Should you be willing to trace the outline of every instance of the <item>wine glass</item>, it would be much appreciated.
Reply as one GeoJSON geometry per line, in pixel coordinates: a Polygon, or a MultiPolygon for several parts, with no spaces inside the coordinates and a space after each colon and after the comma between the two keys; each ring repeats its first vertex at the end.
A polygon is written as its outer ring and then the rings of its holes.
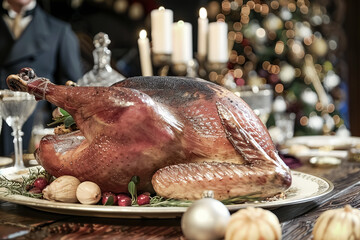
{"type": "Polygon", "coordinates": [[[255,86],[248,86],[250,85],[238,87],[234,90],[233,90],[235,94],[243,99],[250,107],[265,125],[266,123],[272,110],[273,96],[273,90],[271,86],[267,84],[263,84],[265,85],[255,86]]]}
{"type": "Polygon", "coordinates": [[[13,167],[6,169],[6,171],[17,171],[25,168],[23,160],[22,137],[24,133],[21,130],[23,125],[28,118],[33,112],[36,106],[36,102],[35,98],[31,95],[27,93],[23,92],[18,92],[7,90],[0,90],[0,112],[2,112],[2,116],[7,124],[13,129],[12,136],[14,136],[14,140],[15,162],[13,167]]]}

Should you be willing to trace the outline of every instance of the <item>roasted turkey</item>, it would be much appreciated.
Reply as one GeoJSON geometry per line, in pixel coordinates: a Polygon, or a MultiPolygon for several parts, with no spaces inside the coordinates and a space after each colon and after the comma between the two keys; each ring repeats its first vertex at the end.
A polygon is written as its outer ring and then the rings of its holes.
{"type": "Polygon", "coordinates": [[[83,181],[88,180],[97,183],[103,191],[126,192],[129,182],[133,176],[139,176],[138,191],[154,191],[159,195],[167,198],[188,199],[200,199],[204,190],[213,190],[216,199],[226,199],[232,197],[254,194],[263,197],[273,196],[286,190],[291,185],[291,174],[289,169],[280,158],[265,126],[244,101],[225,88],[204,80],[184,77],[132,77],[119,82],[110,87],[76,87],[55,85],[45,78],[37,77],[31,68],[23,68],[18,75],[11,75],[7,78],[8,88],[18,91],[25,91],[36,96],[37,100],[46,100],[68,111],[74,118],[79,130],[68,134],[60,135],[48,135],[43,137],[35,154],[38,161],[49,173],[57,177],[64,175],[72,175],[83,181]]]}

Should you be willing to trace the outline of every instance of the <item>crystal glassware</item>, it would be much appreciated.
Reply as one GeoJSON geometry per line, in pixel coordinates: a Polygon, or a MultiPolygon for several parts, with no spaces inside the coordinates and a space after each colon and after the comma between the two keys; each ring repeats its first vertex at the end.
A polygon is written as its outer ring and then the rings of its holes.
{"type": "Polygon", "coordinates": [[[93,44],[95,48],[93,52],[94,62],[93,69],[88,72],[81,78],[76,82],[80,86],[110,86],[115,83],[119,81],[124,79],[125,77],[113,69],[110,64],[111,56],[111,52],[108,48],[108,46],[111,42],[107,34],[101,32],[94,36],[93,44]]]}
{"type": "Polygon", "coordinates": [[[273,96],[273,90],[271,86],[267,84],[263,84],[265,85],[255,86],[248,86],[250,85],[238,87],[236,89],[232,90],[235,94],[243,99],[257,115],[265,125],[267,121],[272,110],[273,96]]]}
{"type": "Polygon", "coordinates": [[[25,122],[33,112],[36,106],[36,102],[35,98],[31,95],[27,93],[23,92],[18,92],[7,90],[0,90],[0,111],[4,120],[13,130],[12,135],[14,138],[13,143],[14,141],[15,162],[13,168],[7,170],[12,170],[16,171],[25,168],[23,160],[22,135],[23,137],[22,127],[25,122]]]}

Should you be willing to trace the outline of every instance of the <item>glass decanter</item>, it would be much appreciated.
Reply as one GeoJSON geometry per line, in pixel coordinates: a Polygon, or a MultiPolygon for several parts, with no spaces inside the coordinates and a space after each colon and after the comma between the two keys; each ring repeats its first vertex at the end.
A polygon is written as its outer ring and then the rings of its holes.
{"type": "Polygon", "coordinates": [[[111,56],[111,52],[108,47],[111,42],[107,34],[101,32],[96,34],[93,41],[95,48],[93,52],[94,62],[93,69],[86,73],[82,78],[78,80],[77,84],[80,86],[109,86],[115,83],[124,79],[125,77],[113,69],[110,64],[111,56]]]}

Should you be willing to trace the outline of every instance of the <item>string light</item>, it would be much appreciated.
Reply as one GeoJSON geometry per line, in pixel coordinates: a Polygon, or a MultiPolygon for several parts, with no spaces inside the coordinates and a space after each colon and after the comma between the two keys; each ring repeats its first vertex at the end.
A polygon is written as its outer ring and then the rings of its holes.
{"type": "Polygon", "coordinates": [[[262,4],[262,7],[261,10],[262,8],[261,13],[263,15],[268,15],[269,13],[269,6],[266,4],[262,4]]]}
{"type": "Polygon", "coordinates": [[[234,30],[237,31],[241,31],[242,27],[242,24],[239,22],[234,22],[233,27],[234,30]]]}
{"type": "Polygon", "coordinates": [[[239,69],[235,69],[233,75],[234,73],[234,77],[237,78],[241,78],[243,76],[243,72],[242,69],[238,68],[239,69]]]}
{"type": "Polygon", "coordinates": [[[218,74],[214,71],[213,71],[209,73],[209,80],[213,82],[215,82],[218,76],[218,74]]]}
{"type": "Polygon", "coordinates": [[[247,5],[250,9],[254,9],[255,5],[255,2],[253,1],[249,1],[248,0],[247,5]]]}
{"type": "Polygon", "coordinates": [[[329,104],[327,107],[327,112],[330,113],[334,112],[335,108],[335,105],[333,104],[329,104]]]}
{"type": "MultiPolygon", "coordinates": [[[[265,2],[260,0],[223,0],[218,3],[219,11],[213,15],[219,21],[226,21],[229,25],[228,41],[235,50],[230,50],[228,68],[208,73],[209,80],[221,84],[226,82],[226,87],[233,88],[247,84],[257,85],[267,83],[272,85],[276,94],[284,95],[289,103],[296,102],[299,98],[293,88],[293,82],[307,85],[314,92],[312,79],[303,72],[303,59],[306,53],[312,55],[315,61],[314,66],[317,74],[326,87],[325,79],[328,75],[328,71],[334,68],[321,59],[321,64],[315,64],[321,56],[316,51],[316,37],[324,41],[330,51],[328,56],[338,54],[332,51],[338,49],[338,40],[334,37],[326,42],[319,33],[323,29],[317,28],[319,32],[313,32],[314,27],[324,24],[324,18],[329,17],[326,13],[327,8],[316,4],[310,4],[309,0],[270,0],[265,2]],[[276,16],[281,24],[275,24],[271,16],[276,16]],[[317,24],[313,19],[316,16],[320,17],[321,22],[317,24]],[[285,68],[284,66],[291,66],[291,71],[285,68]],[[301,15],[309,15],[305,18],[301,15]],[[262,16],[263,21],[259,20],[262,16]]],[[[336,107],[333,103],[325,105],[315,101],[310,105],[314,107],[312,115],[300,117],[300,126],[308,126],[311,130],[315,117],[324,118],[321,114],[334,114],[336,107]]],[[[343,121],[339,115],[330,116],[336,125],[343,121]]]]}
{"type": "Polygon", "coordinates": [[[283,53],[284,49],[284,43],[282,41],[278,41],[275,46],[275,53],[279,55],[283,53]]]}
{"type": "Polygon", "coordinates": [[[254,11],[260,13],[262,10],[262,5],[260,4],[255,4],[254,11]]]}
{"type": "Polygon", "coordinates": [[[222,10],[224,14],[229,14],[231,9],[231,5],[229,1],[227,0],[226,0],[222,2],[222,10]]]}
{"type": "Polygon", "coordinates": [[[270,4],[271,8],[275,10],[277,10],[279,7],[279,2],[277,1],[272,1],[270,4]]]}
{"type": "Polygon", "coordinates": [[[241,43],[243,40],[243,34],[241,32],[237,32],[235,38],[235,40],[237,43],[241,43]]]}
{"type": "Polygon", "coordinates": [[[243,55],[239,55],[237,58],[237,63],[241,65],[243,65],[244,64],[246,60],[244,56],[243,55]]]}
{"type": "Polygon", "coordinates": [[[304,116],[303,115],[300,119],[300,121],[299,121],[302,126],[307,126],[308,124],[308,117],[304,116]]]}
{"type": "Polygon", "coordinates": [[[221,21],[225,22],[225,15],[221,13],[219,13],[216,17],[217,21],[221,21]]]}
{"type": "Polygon", "coordinates": [[[296,10],[296,4],[294,3],[290,3],[288,4],[288,8],[291,12],[295,12],[296,10]]]}
{"type": "Polygon", "coordinates": [[[276,93],[280,94],[284,91],[284,87],[283,84],[279,83],[275,85],[275,89],[274,87],[276,93]]]}

